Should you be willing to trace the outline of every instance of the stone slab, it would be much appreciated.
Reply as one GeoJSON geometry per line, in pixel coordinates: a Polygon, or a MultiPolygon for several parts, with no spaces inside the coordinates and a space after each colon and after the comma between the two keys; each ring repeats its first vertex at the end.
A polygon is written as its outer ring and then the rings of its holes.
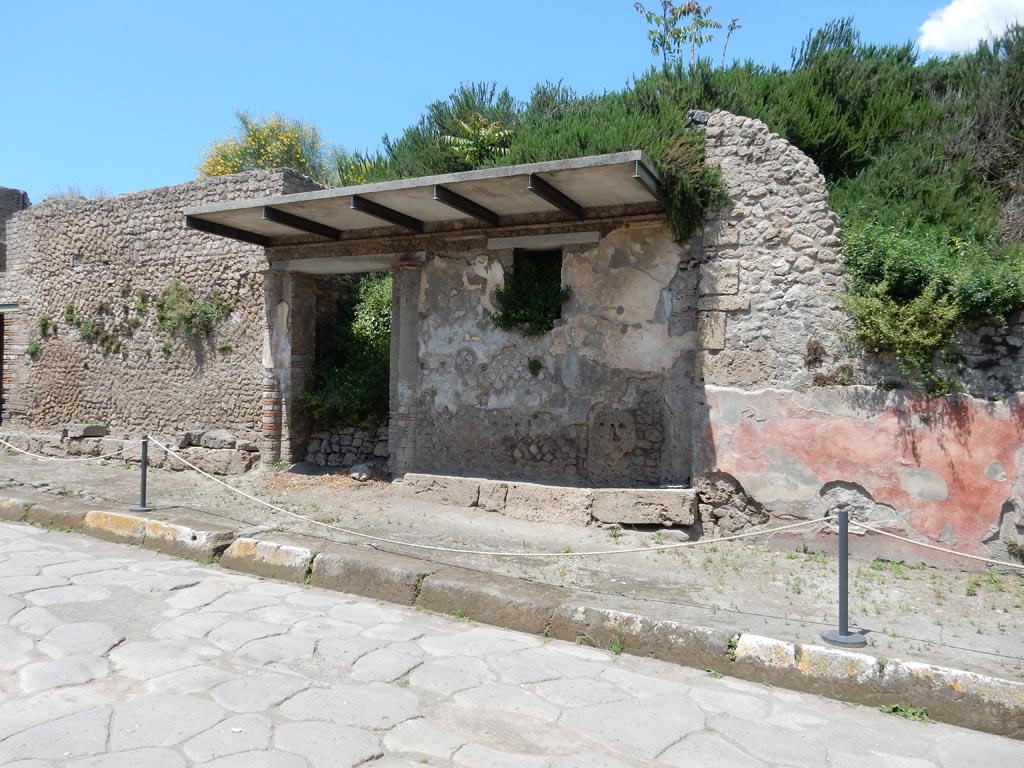
{"type": "Polygon", "coordinates": [[[409,605],[415,603],[425,578],[438,570],[439,566],[426,561],[370,550],[363,550],[353,546],[318,554],[313,562],[311,582],[313,586],[409,605]]]}
{"type": "Polygon", "coordinates": [[[78,531],[83,526],[87,511],[79,505],[56,502],[44,502],[30,507],[25,520],[31,523],[48,528],[67,529],[78,531]]]}
{"type": "Polygon", "coordinates": [[[592,513],[593,517],[600,522],[642,525],[692,525],[695,520],[697,501],[697,495],[695,489],[594,489],[592,513]]]}
{"type": "Polygon", "coordinates": [[[18,499],[8,498],[0,502],[0,520],[12,522],[19,522],[24,519],[32,504],[18,499]]]}
{"type": "Polygon", "coordinates": [[[82,526],[84,532],[97,538],[109,541],[135,544],[140,546],[145,536],[147,519],[142,517],[129,514],[95,510],[86,513],[82,526]]]}
{"type": "Polygon", "coordinates": [[[62,426],[62,436],[72,439],[76,439],[96,437],[103,437],[109,435],[109,430],[106,425],[98,424],[69,423],[62,426]]]}
{"type": "Polygon", "coordinates": [[[586,604],[585,599],[577,596],[568,600],[554,612],[548,634],[553,638],[607,648],[620,644],[624,651],[632,655],[647,656],[696,668],[721,667],[725,661],[731,635],[726,631],[682,624],[674,621],[654,618],[612,609],[594,607],[586,604]]]}
{"type": "Polygon", "coordinates": [[[199,529],[197,522],[190,525],[185,522],[172,522],[149,519],[146,524],[143,547],[175,556],[199,560],[208,560],[224,552],[233,540],[234,534],[228,529],[217,530],[199,529]]]}
{"type": "Polygon", "coordinates": [[[470,507],[477,506],[480,482],[478,479],[449,476],[412,473],[407,473],[397,482],[393,484],[393,488],[399,495],[442,505],[470,507]]]}
{"type": "Polygon", "coordinates": [[[428,576],[423,583],[417,606],[441,613],[463,615],[475,621],[535,634],[544,634],[556,609],[569,595],[568,591],[560,588],[494,575],[459,569],[446,568],[428,576]]]}
{"type": "Polygon", "coordinates": [[[303,583],[309,570],[315,554],[312,550],[303,547],[247,538],[238,538],[225,550],[220,562],[223,567],[250,574],[299,583],[303,583]]]}

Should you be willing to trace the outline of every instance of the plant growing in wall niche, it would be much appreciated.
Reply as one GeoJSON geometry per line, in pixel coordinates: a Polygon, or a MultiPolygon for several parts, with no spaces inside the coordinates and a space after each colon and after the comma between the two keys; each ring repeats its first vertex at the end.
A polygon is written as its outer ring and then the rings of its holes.
{"type": "Polygon", "coordinates": [[[134,326],[127,320],[118,321],[114,318],[115,313],[107,304],[101,302],[96,308],[96,318],[89,317],[71,304],[65,305],[64,320],[78,331],[79,338],[88,345],[97,345],[104,356],[116,354],[124,358],[128,358],[127,338],[133,334],[134,326]],[[110,319],[109,324],[101,318],[108,315],[110,319]]]}
{"type": "Polygon", "coordinates": [[[497,327],[507,330],[515,330],[529,337],[541,336],[552,329],[555,320],[561,317],[562,306],[569,298],[571,289],[561,284],[561,259],[559,251],[549,252],[530,252],[516,253],[512,273],[506,275],[505,287],[494,291],[500,310],[491,317],[497,327]]]}
{"type": "Polygon", "coordinates": [[[188,286],[175,276],[155,301],[157,325],[164,331],[172,335],[188,338],[205,338],[211,334],[216,324],[228,317],[233,309],[233,303],[215,291],[204,298],[197,298],[188,286]]]}

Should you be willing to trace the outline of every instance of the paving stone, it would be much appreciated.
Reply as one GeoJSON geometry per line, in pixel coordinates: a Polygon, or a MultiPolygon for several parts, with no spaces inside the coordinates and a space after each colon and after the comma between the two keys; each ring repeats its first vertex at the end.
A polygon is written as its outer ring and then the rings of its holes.
{"type": "Polygon", "coordinates": [[[236,679],[236,675],[222,669],[206,665],[199,665],[163,675],[149,681],[147,690],[151,693],[174,694],[184,694],[209,690],[230,680],[236,679]]]}
{"type": "Polygon", "coordinates": [[[673,694],[684,695],[688,694],[688,689],[681,684],[615,667],[609,667],[602,672],[600,677],[634,697],[643,698],[673,694]]]}
{"type": "Polygon", "coordinates": [[[329,614],[332,618],[336,618],[344,621],[362,625],[366,628],[370,628],[382,624],[390,623],[399,624],[405,621],[405,615],[400,609],[366,601],[354,602],[349,601],[341,605],[336,605],[330,609],[329,614]]]}
{"type": "Polygon", "coordinates": [[[280,635],[247,642],[236,651],[237,655],[251,660],[261,664],[268,664],[278,662],[294,662],[312,658],[316,645],[315,640],[307,637],[287,635],[280,635]]]}
{"type": "Polygon", "coordinates": [[[943,768],[990,768],[999,766],[1007,768],[1024,764],[1024,742],[1011,740],[985,734],[966,731],[939,734],[934,740],[935,748],[943,768]]]}
{"type": "Polygon", "coordinates": [[[191,641],[166,640],[153,642],[126,642],[115,648],[108,654],[108,658],[113,662],[119,673],[138,679],[147,680],[189,667],[194,666],[220,653],[217,649],[211,646],[191,641]]]}
{"type": "Polygon", "coordinates": [[[588,753],[582,754],[552,757],[550,764],[551,768],[632,768],[631,764],[603,755],[588,753]]]}
{"type": "Polygon", "coordinates": [[[141,695],[115,705],[111,722],[110,745],[111,750],[126,750],[144,747],[164,747],[177,745],[212,727],[226,716],[221,706],[202,698],[183,695],[141,695]]]}
{"type": "Polygon", "coordinates": [[[27,633],[43,637],[64,622],[45,608],[30,606],[11,618],[11,625],[27,633]]]}
{"type": "Polygon", "coordinates": [[[449,731],[426,719],[416,718],[397,725],[384,736],[384,745],[388,750],[399,752],[419,753],[434,758],[449,759],[459,747],[465,744],[467,739],[449,731]]]}
{"type": "Polygon", "coordinates": [[[54,657],[85,654],[102,655],[124,641],[124,636],[108,624],[99,622],[72,622],[54,627],[39,644],[39,649],[54,657]]]}
{"type": "Polygon", "coordinates": [[[195,586],[198,582],[197,577],[172,574],[158,574],[138,579],[131,584],[131,588],[138,592],[148,593],[157,592],[172,592],[195,586]]]}
{"type": "Polygon", "coordinates": [[[559,671],[539,660],[527,657],[519,653],[511,654],[496,654],[486,657],[487,663],[498,675],[503,682],[513,684],[535,683],[554,679],[559,677],[559,671]]]}
{"type": "Polygon", "coordinates": [[[355,727],[376,729],[389,728],[417,715],[418,699],[413,693],[394,686],[377,683],[371,683],[359,686],[338,686],[328,689],[311,689],[298,694],[279,707],[282,714],[294,720],[322,720],[355,727]]]}
{"type": "MultiPolygon", "coordinates": [[[[864,768],[864,766],[885,766],[885,768],[933,768],[937,765],[936,761],[900,756],[874,750],[865,750],[855,754],[851,753],[829,750],[829,768],[864,768]]],[[[963,763],[954,763],[953,765],[963,765],[963,763]]]]}
{"type": "Polygon", "coordinates": [[[522,651],[515,655],[525,659],[534,660],[542,663],[549,668],[554,669],[559,675],[569,677],[586,677],[597,676],[607,667],[610,656],[608,652],[598,651],[599,662],[595,663],[591,657],[582,657],[571,652],[576,650],[577,646],[560,642],[555,643],[548,643],[522,651]],[[592,660],[583,660],[587,658],[592,660]]]}
{"type": "Polygon", "coordinates": [[[300,755],[308,760],[311,768],[352,768],[383,755],[378,737],[372,733],[343,725],[315,721],[285,724],[278,727],[275,732],[274,743],[277,748],[300,755]]]}
{"type": "Polygon", "coordinates": [[[363,633],[366,637],[383,640],[391,642],[409,642],[417,639],[425,635],[426,633],[423,627],[407,625],[392,625],[388,624],[369,628],[363,633]]]}
{"type": "Polygon", "coordinates": [[[25,608],[25,604],[19,600],[4,594],[0,594],[0,622],[7,622],[17,613],[25,608]]]}
{"type": "Polygon", "coordinates": [[[756,755],[766,761],[810,768],[819,768],[827,763],[827,755],[824,748],[806,738],[802,738],[798,730],[777,726],[772,726],[726,715],[713,715],[708,717],[708,727],[734,743],[756,745],[756,755]]]}
{"type": "Polygon", "coordinates": [[[25,662],[34,646],[32,638],[21,632],[9,627],[0,626],[0,669],[15,669],[25,662]]]}
{"type": "Polygon", "coordinates": [[[14,698],[7,702],[0,703],[0,740],[54,720],[106,705],[110,700],[111,696],[95,691],[58,690],[45,691],[32,695],[14,698]]]}
{"type": "Polygon", "coordinates": [[[536,691],[538,695],[557,706],[567,708],[572,708],[619,701],[628,698],[626,694],[619,689],[607,683],[583,678],[550,680],[536,686],[536,691]]]}
{"type": "Polygon", "coordinates": [[[142,749],[111,753],[83,759],[69,764],[67,768],[185,768],[186,762],[184,758],[176,752],[168,749],[157,748],[142,749]]]}
{"type": "MultiPolygon", "coordinates": [[[[721,714],[727,714],[757,721],[764,720],[769,717],[770,706],[768,702],[753,696],[729,691],[695,688],[690,691],[691,697],[704,711],[721,714]]],[[[788,715],[783,714],[783,719],[788,715]]]]}
{"type": "Polygon", "coordinates": [[[408,643],[396,643],[371,652],[361,657],[353,666],[351,676],[353,680],[389,682],[396,680],[404,676],[423,661],[423,651],[418,646],[408,643]]]}
{"type": "Polygon", "coordinates": [[[483,656],[510,653],[542,645],[540,640],[526,635],[484,627],[476,627],[455,635],[447,636],[426,636],[416,642],[429,653],[436,656],[483,656]]]}
{"type": "Polygon", "coordinates": [[[365,637],[356,635],[343,637],[326,637],[317,644],[317,655],[325,661],[339,667],[351,667],[362,657],[384,646],[385,641],[365,637]]]}
{"type": "MultiPolygon", "coordinates": [[[[324,616],[318,616],[311,618],[307,616],[294,623],[291,630],[291,634],[299,634],[319,638],[330,638],[340,636],[354,636],[364,632],[364,626],[324,616]]],[[[265,616],[265,612],[261,611],[261,616],[265,616]]]]}
{"type": "MultiPolygon", "coordinates": [[[[686,697],[675,695],[668,695],[637,701],[623,701],[568,710],[559,722],[596,741],[635,756],[651,759],[690,733],[702,730],[705,724],[704,715],[695,704],[686,697]]],[[[818,765],[824,765],[824,759],[818,765]]]]}
{"type": "Polygon", "coordinates": [[[95,586],[70,585],[38,590],[26,594],[26,600],[35,605],[43,607],[75,603],[96,602],[109,599],[111,594],[107,588],[95,586]]]}
{"type": "Polygon", "coordinates": [[[281,625],[258,621],[227,621],[208,633],[207,639],[225,650],[236,650],[250,641],[282,634],[287,631],[287,627],[281,625]]]}
{"type": "Polygon", "coordinates": [[[278,598],[272,596],[246,593],[227,593],[217,598],[204,607],[202,611],[218,611],[226,613],[240,613],[252,611],[269,606],[277,604],[278,598]]]}
{"type": "Polygon", "coordinates": [[[190,613],[179,616],[158,626],[151,632],[156,639],[174,639],[203,638],[212,630],[220,626],[229,620],[229,614],[214,612],[209,613],[190,613]]]}
{"type": "Polygon", "coordinates": [[[273,727],[271,721],[265,716],[258,714],[247,714],[231,717],[184,743],[182,750],[189,759],[198,762],[205,762],[225,756],[243,752],[264,750],[269,746],[273,727]]]}
{"type": "Polygon", "coordinates": [[[49,575],[57,577],[68,578],[75,576],[105,571],[117,571],[131,561],[123,559],[99,559],[97,560],[81,560],[47,566],[43,569],[43,573],[49,575]]]}
{"type": "Polygon", "coordinates": [[[310,768],[304,759],[296,755],[278,751],[257,751],[237,754],[220,758],[205,764],[203,768],[310,768]]]}
{"type": "Polygon", "coordinates": [[[273,674],[257,674],[230,681],[217,686],[211,692],[212,697],[223,707],[234,712],[261,712],[277,706],[309,686],[308,680],[297,677],[273,674]]]}
{"type": "Polygon", "coordinates": [[[205,581],[195,586],[177,591],[167,602],[169,607],[190,610],[206,606],[230,591],[230,586],[223,582],[205,581]]]}
{"type": "Polygon", "coordinates": [[[680,768],[761,768],[767,764],[738,748],[716,733],[706,731],[691,734],[671,747],[658,757],[658,762],[680,768]]]}
{"type": "Polygon", "coordinates": [[[488,685],[461,691],[453,696],[453,700],[456,705],[467,708],[503,712],[515,715],[528,715],[541,720],[552,722],[558,718],[561,713],[560,709],[536,695],[517,686],[501,685],[488,685]]]}
{"type": "Polygon", "coordinates": [[[411,686],[446,696],[459,691],[475,687],[494,681],[496,677],[489,667],[481,660],[474,658],[444,658],[426,662],[412,671],[409,680],[411,686]]]}
{"type": "Polygon", "coordinates": [[[475,744],[469,744],[458,750],[452,759],[453,765],[462,768],[549,768],[550,764],[549,758],[545,756],[526,755],[504,752],[488,747],[475,744]]]}
{"type": "Polygon", "coordinates": [[[109,707],[98,707],[55,719],[17,733],[0,742],[0,765],[20,759],[34,758],[48,760],[76,758],[100,753],[106,749],[111,714],[109,707]]]}
{"type": "Polygon", "coordinates": [[[108,676],[110,663],[95,656],[82,655],[84,656],[68,656],[54,661],[38,662],[23,666],[19,673],[21,692],[29,693],[72,685],[79,685],[108,676]]]}
{"type": "Polygon", "coordinates": [[[0,576],[0,593],[11,595],[30,593],[36,590],[60,587],[68,584],[68,580],[63,578],[44,574],[33,575],[0,576]]]}

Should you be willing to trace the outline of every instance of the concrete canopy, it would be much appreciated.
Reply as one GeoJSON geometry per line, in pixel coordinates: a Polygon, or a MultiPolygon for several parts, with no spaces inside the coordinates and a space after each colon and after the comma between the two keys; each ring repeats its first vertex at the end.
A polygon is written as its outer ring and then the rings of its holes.
{"type": "Polygon", "coordinates": [[[641,150],[627,152],[410,179],[192,207],[185,210],[187,226],[213,234],[243,240],[268,247],[400,233],[440,233],[480,227],[491,228],[536,221],[576,221],[661,211],[663,207],[657,170],[641,150]]]}

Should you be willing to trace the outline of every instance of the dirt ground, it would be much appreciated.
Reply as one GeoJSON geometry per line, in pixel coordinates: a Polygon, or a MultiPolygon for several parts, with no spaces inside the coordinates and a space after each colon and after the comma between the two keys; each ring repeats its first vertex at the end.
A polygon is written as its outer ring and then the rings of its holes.
{"type": "MultiPolygon", "coordinates": [[[[541,559],[426,552],[392,544],[374,544],[378,549],[588,591],[594,603],[699,625],[765,635],[794,642],[821,644],[820,633],[837,625],[837,562],[833,554],[805,549],[793,539],[760,537],[746,542],[705,541],[697,547],[589,557],[577,554],[595,550],[648,549],[677,542],[675,530],[641,531],[520,521],[477,509],[438,506],[401,497],[385,481],[358,482],[341,473],[324,474],[302,464],[292,469],[267,469],[226,480],[229,484],[299,514],[364,533],[410,542],[462,549],[564,553],[575,556],[541,559]]],[[[1024,570],[970,573],[932,568],[919,562],[857,559],[858,535],[851,539],[850,624],[867,631],[868,652],[880,657],[911,659],[1024,681],[1024,570]]],[[[149,470],[149,503],[161,510],[176,510],[239,526],[269,525],[275,530],[354,544],[367,543],[348,535],[310,525],[259,506],[195,473],[149,470]]],[[[8,453],[0,455],[0,486],[128,507],[138,500],[139,470],[135,465],[46,462],[8,453]]]]}

